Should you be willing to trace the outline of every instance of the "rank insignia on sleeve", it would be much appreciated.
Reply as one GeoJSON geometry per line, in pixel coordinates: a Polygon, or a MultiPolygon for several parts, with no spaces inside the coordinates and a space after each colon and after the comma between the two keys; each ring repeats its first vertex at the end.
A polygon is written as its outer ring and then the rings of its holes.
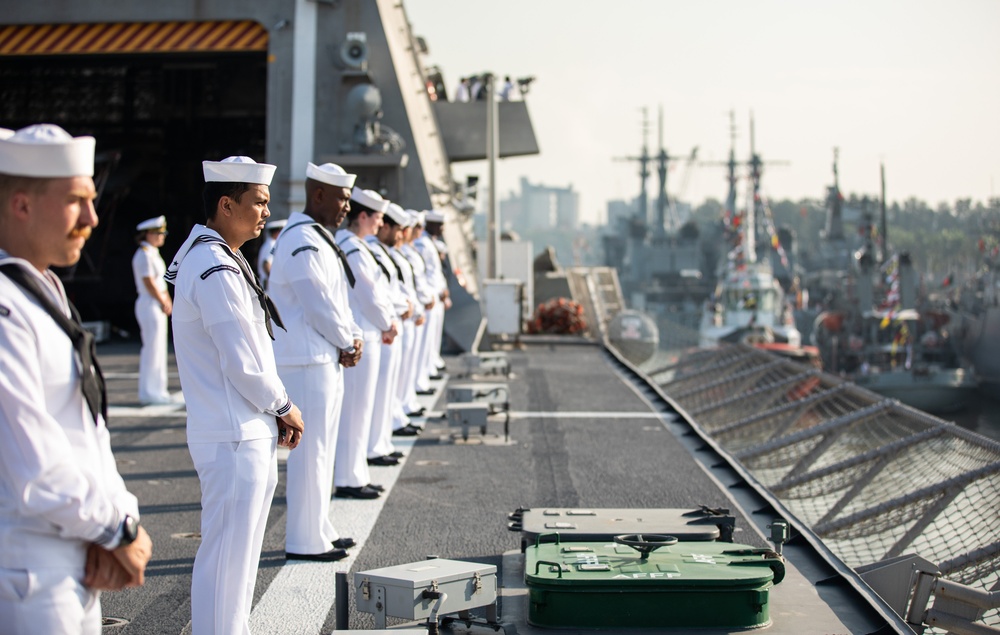
{"type": "Polygon", "coordinates": [[[298,248],[293,251],[291,255],[294,256],[300,252],[308,250],[319,251],[317,247],[309,245],[307,246],[303,246],[298,248]]]}
{"type": "Polygon", "coordinates": [[[237,267],[229,265],[222,264],[210,268],[204,272],[200,276],[202,280],[206,279],[208,276],[216,272],[225,270],[230,271],[238,275],[242,275],[240,271],[237,267]]]}

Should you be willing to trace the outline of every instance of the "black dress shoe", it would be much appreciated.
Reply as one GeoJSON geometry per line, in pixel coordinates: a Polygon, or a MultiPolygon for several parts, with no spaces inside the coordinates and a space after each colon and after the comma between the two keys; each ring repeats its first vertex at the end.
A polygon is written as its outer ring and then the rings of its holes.
{"type": "Polygon", "coordinates": [[[439,373],[432,375],[428,378],[431,380],[439,380],[443,379],[443,375],[439,373]]]}
{"type": "Polygon", "coordinates": [[[317,554],[297,554],[285,552],[286,560],[303,560],[308,561],[331,562],[337,561],[347,557],[348,555],[347,551],[342,548],[335,548],[326,552],[317,554]]]}
{"type": "Polygon", "coordinates": [[[381,485],[371,483],[366,486],[368,487],[375,490],[379,492],[385,492],[385,488],[381,485]]]}
{"type": "Polygon", "coordinates": [[[404,453],[400,451],[394,451],[387,456],[398,459],[401,459],[405,457],[404,453]]]}
{"type": "Polygon", "coordinates": [[[407,425],[392,432],[392,436],[415,436],[420,433],[414,428],[409,425],[407,425]]]}
{"type": "Polygon", "coordinates": [[[356,546],[356,541],[352,538],[348,537],[344,537],[333,541],[333,546],[337,549],[347,549],[356,546]]]}
{"type": "Polygon", "coordinates": [[[381,456],[379,457],[371,458],[367,459],[368,466],[393,466],[398,465],[399,461],[397,458],[389,456],[381,456]]]}
{"type": "Polygon", "coordinates": [[[359,487],[336,487],[334,493],[334,497],[341,498],[372,499],[378,498],[381,494],[380,492],[367,486],[363,486],[359,487]]]}
{"type": "Polygon", "coordinates": [[[426,407],[422,407],[417,410],[413,412],[407,413],[406,412],[407,416],[418,417],[423,416],[426,411],[426,407]]]}
{"type": "Polygon", "coordinates": [[[416,393],[418,395],[432,395],[436,392],[432,389],[427,389],[425,390],[417,390],[416,393]]]}

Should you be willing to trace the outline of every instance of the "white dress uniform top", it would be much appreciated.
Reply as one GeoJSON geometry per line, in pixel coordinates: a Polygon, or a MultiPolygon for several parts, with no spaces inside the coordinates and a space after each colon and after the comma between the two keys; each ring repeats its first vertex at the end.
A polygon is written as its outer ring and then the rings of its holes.
{"type": "MultiPolygon", "coordinates": [[[[175,285],[173,325],[175,353],[188,413],[187,426],[188,447],[202,485],[201,543],[195,559],[192,580],[192,634],[249,634],[248,622],[266,521],[277,480],[276,440],[278,431],[275,417],[287,414],[292,406],[276,370],[264,309],[245,277],[251,271],[240,253],[231,251],[216,231],[197,224],[167,270],[167,280],[175,285]]],[[[204,162],[206,180],[269,184],[274,167],[256,163],[244,169],[214,162],[204,162]]]]}
{"type": "MultiPolygon", "coordinates": [[[[100,594],[83,586],[87,548],[92,542],[112,550],[120,541],[119,529],[126,514],[138,518],[138,505],[117,471],[104,418],[93,415],[82,393],[78,357],[68,336],[38,302],[4,274],[0,273],[0,442],[0,632],[12,635],[63,633],[99,635],[101,627],[100,594]]],[[[0,147],[0,173],[46,178],[93,175],[94,138],[73,138],[55,126],[43,125],[26,128],[12,141],[22,147],[0,147]],[[44,147],[23,148],[41,136],[44,147]]],[[[0,265],[13,264],[34,280],[66,316],[71,316],[62,283],[49,270],[42,274],[26,261],[0,251],[0,265]]],[[[0,131],[0,146],[13,135],[0,131]]]]}
{"type": "MultiPolygon", "coordinates": [[[[391,441],[393,422],[397,401],[396,396],[404,347],[405,329],[401,329],[392,344],[380,344],[381,359],[376,391],[371,433],[369,437],[367,458],[375,458],[389,455],[395,451],[391,441]]],[[[388,292],[398,322],[403,322],[401,316],[409,310],[408,296],[402,282],[402,273],[389,252],[389,248],[381,243],[377,236],[372,235],[365,238],[372,252],[385,270],[389,273],[388,292]]],[[[387,214],[394,213],[391,204],[387,214]]]]}
{"type": "MultiPolygon", "coordinates": [[[[348,300],[348,281],[340,258],[332,246],[334,236],[305,213],[296,212],[291,215],[275,246],[270,281],[271,295],[289,331],[275,331],[274,349],[279,374],[309,425],[309,432],[287,460],[287,483],[286,552],[294,554],[322,554],[340,537],[329,518],[339,424],[344,394],[344,370],[339,362],[340,353],[353,347],[355,339],[362,339],[361,329],[355,324],[348,300]]],[[[336,176],[315,175],[325,183],[336,176]]],[[[354,174],[350,178],[339,182],[353,184],[354,174]]]]}
{"type": "MultiPolygon", "coordinates": [[[[88,544],[94,542],[110,548],[125,514],[139,518],[136,498],[128,492],[117,471],[104,418],[95,422],[81,392],[73,345],[65,333],[35,300],[27,296],[19,287],[0,272],[0,410],[0,489],[0,633],[100,633],[100,594],[82,586],[88,544]],[[88,621],[96,625],[96,630],[80,629],[88,621]]],[[[0,264],[14,263],[36,279],[68,317],[70,312],[62,285],[50,271],[44,277],[26,261],[12,258],[0,250],[0,264]]]]}
{"type": "MultiPolygon", "coordinates": [[[[132,269],[138,295],[135,304],[135,314],[140,330],[142,343],[140,354],[138,395],[141,403],[171,403],[171,397],[168,390],[167,363],[167,349],[168,321],[159,300],[150,293],[143,280],[148,277],[162,293],[167,293],[167,286],[163,277],[166,272],[166,267],[158,249],[143,240],[132,258],[132,269]]],[[[165,227],[166,219],[162,216],[136,225],[138,231],[149,230],[165,227]]]]}
{"type": "Polygon", "coordinates": [[[386,277],[367,244],[349,229],[340,229],[336,235],[336,241],[343,250],[355,276],[356,283],[348,292],[350,305],[356,322],[363,332],[364,347],[359,364],[345,372],[344,382],[346,398],[341,413],[334,481],[336,487],[363,487],[371,483],[367,461],[368,441],[373,419],[375,394],[381,359],[380,350],[383,332],[391,329],[395,318],[395,310],[391,301],[386,277]]]}

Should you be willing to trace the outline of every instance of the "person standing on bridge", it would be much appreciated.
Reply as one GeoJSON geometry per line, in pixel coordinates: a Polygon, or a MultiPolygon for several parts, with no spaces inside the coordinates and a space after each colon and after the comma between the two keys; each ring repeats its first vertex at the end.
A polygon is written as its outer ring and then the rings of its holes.
{"type": "Polygon", "coordinates": [[[140,222],[136,227],[139,246],[132,259],[132,269],[138,295],[135,305],[135,315],[140,328],[141,340],[138,392],[140,403],[144,405],[174,403],[168,391],[167,356],[168,317],[172,311],[172,301],[163,278],[166,268],[159,250],[164,244],[167,233],[166,217],[160,216],[140,222]]]}
{"type": "Polygon", "coordinates": [[[101,627],[100,591],[141,585],[153,544],[139,522],[138,504],[117,471],[106,426],[107,398],[92,335],[85,331],[58,278],[49,268],[75,265],[85,242],[96,225],[93,137],[73,137],[57,126],[42,123],[12,133],[0,130],[0,351],[0,432],[5,440],[0,446],[0,607],[0,632],[15,635],[46,633],[99,635],[101,627]]]}
{"type": "Polygon", "coordinates": [[[201,544],[195,557],[191,591],[192,634],[249,634],[249,617],[266,522],[277,480],[276,444],[294,449],[302,437],[304,425],[299,408],[293,404],[277,372],[272,346],[273,326],[283,327],[280,317],[238,248],[260,234],[268,216],[269,186],[276,166],[257,163],[247,157],[230,157],[220,162],[203,161],[205,225],[196,225],[166,271],[166,279],[175,286],[173,329],[176,360],[187,405],[187,437],[189,450],[201,484],[201,544]]]}
{"type": "Polygon", "coordinates": [[[344,399],[344,367],[354,367],[362,356],[363,335],[353,318],[348,299],[348,289],[354,282],[353,273],[343,252],[328,229],[338,227],[350,209],[350,195],[356,176],[331,163],[320,165],[308,163],[306,171],[306,203],[304,211],[292,213],[285,229],[275,244],[270,287],[276,304],[288,325],[288,333],[277,332],[274,346],[279,375],[311,424],[310,431],[297,451],[290,455],[287,462],[286,558],[292,560],[337,561],[347,556],[346,549],[356,544],[352,538],[340,537],[329,517],[340,417],[344,399]]]}

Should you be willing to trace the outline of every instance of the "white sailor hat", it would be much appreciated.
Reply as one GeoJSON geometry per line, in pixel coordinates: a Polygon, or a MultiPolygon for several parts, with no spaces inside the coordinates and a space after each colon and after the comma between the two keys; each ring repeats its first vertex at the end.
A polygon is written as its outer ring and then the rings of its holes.
{"type": "Polygon", "coordinates": [[[265,231],[271,231],[276,229],[280,229],[284,228],[287,224],[287,219],[277,219],[269,221],[265,224],[265,231]]]}
{"type": "Polygon", "coordinates": [[[410,209],[406,209],[405,212],[408,217],[405,227],[413,227],[417,223],[418,213],[416,210],[410,209]]]}
{"type": "Polygon", "coordinates": [[[406,223],[410,220],[408,214],[398,205],[394,203],[390,203],[387,208],[385,215],[398,225],[402,226],[406,226],[406,223]]]}
{"type": "Polygon", "coordinates": [[[352,188],[356,179],[356,175],[347,173],[342,167],[333,163],[327,163],[319,165],[307,162],[306,177],[320,182],[339,187],[352,188]]]}
{"type": "Polygon", "coordinates": [[[0,140],[8,138],[14,134],[14,131],[9,129],[4,128],[0,128],[0,140]]]}
{"type": "Polygon", "coordinates": [[[137,224],[136,229],[138,231],[145,231],[162,228],[166,228],[167,222],[165,216],[163,215],[145,220],[137,224]]]}
{"type": "Polygon", "coordinates": [[[426,217],[427,211],[420,211],[416,213],[416,221],[415,225],[419,225],[421,227],[426,227],[426,217]]]}
{"type": "Polygon", "coordinates": [[[390,202],[382,198],[380,194],[372,190],[364,190],[354,187],[351,196],[351,200],[360,204],[376,212],[385,212],[390,202]]]}
{"type": "Polygon", "coordinates": [[[445,222],[445,217],[443,213],[439,211],[435,210],[427,210],[425,217],[426,222],[430,222],[441,223],[445,222]]]}
{"type": "Polygon", "coordinates": [[[52,124],[36,124],[21,129],[9,135],[0,135],[0,173],[11,175],[41,178],[60,178],[80,176],[93,176],[96,140],[90,136],[73,137],[59,126],[52,124]]]}
{"type": "Polygon", "coordinates": [[[244,156],[232,156],[220,161],[203,161],[203,170],[205,182],[230,182],[254,184],[269,185],[276,170],[276,165],[257,163],[251,158],[244,156]]]}

